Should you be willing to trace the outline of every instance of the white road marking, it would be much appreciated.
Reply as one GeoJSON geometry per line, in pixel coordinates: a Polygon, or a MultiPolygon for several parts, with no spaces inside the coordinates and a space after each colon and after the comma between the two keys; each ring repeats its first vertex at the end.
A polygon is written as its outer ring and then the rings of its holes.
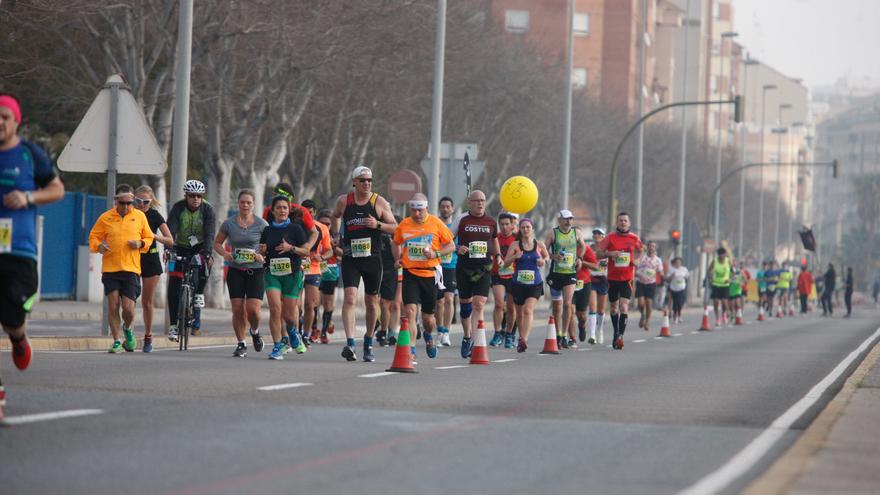
{"type": "Polygon", "coordinates": [[[77,409],[73,410],[59,411],[16,416],[10,416],[2,420],[2,424],[9,425],[16,425],[32,423],[69,418],[84,416],[103,414],[105,412],[100,409],[77,409]]]}
{"type": "Polygon", "coordinates": [[[823,379],[808,391],[806,395],[788,409],[757,437],[721,467],[703,478],[695,484],[678,494],[682,495],[714,494],[720,492],[726,488],[760,461],[763,457],[805,412],[814,405],[825,392],[846,370],[854,360],[880,336],[880,327],[872,335],[865,340],[841,362],[823,379]]]}
{"type": "Polygon", "coordinates": [[[657,336],[658,337],[654,337],[654,340],[663,340],[664,338],[665,337],[661,337],[657,336]]]}
{"type": "Polygon", "coordinates": [[[681,333],[677,333],[672,335],[675,337],[679,337],[684,335],[681,333]]]}
{"type": "Polygon", "coordinates": [[[700,333],[700,331],[692,331],[691,334],[696,335],[700,333]]]}
{"type": "Polygon", "coordinates": [[[633,343],[642,343],[647,341],[644,339],[637,339],[639,340],[634,340],[633,343]]]}
{"type": "Polygon", "coordinates": [[[384,372],[372,373],[368,374],[358,375],[358,377],[365,378],[370,378],[386,376],[395,375],[399,373],[397,372],[390,372],[386,371],[384,372]]]}
{"type": "Polygon", "coordinates": [[[491,362],[498,363],[512,362],[518,360],[515,358],[509,358],[507,359],[502,359],[493,361],[491,362]]]}
{"type": "Polygon", "coordinates": [[[465,368],[469,367],[469,365],[450,365],[452,366],[447,366],[435,367],[435,369],[440,370],[454,369],[465,368]]]}
{"type": "Polygon", "coordinates": [[[294,383],[290,383],[280,384],[258,387],[258,390],[265,391],[270,391],[281,390],[291,388],[296,388],[310,386],[314,384],[310,383],[296,382],[294,383]]]}
{"type": "Polygon", "coordinates": [[[578,349],[578,352],[582,352],[589,351],[592,349],[590,348],[581,348],[583,349],[578,349]]]}

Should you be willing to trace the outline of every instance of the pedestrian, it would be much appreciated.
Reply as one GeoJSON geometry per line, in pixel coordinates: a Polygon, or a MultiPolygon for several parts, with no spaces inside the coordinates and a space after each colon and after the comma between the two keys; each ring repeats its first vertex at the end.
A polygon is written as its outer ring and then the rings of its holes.
{"type": "Polygon", "coordinates": [[[42,149],[17,135],[17,131],[22,119],[20,105],[16,99],[8,95],[0,95],[0,176],[4,178],[0,183],[0,277],[0,324],[11,341],[13,362],[19,370],[25,370],[30,364],[32,353],[26,330],[26,315],[32,308],[37,296],[38,286],[36,225],[37,213],[36,206],[55,202],[64,198],[64,186],[42,149]]]}
{"type": "Polygon", "coordinates": [[[836,273],[833,264],[829,262],[828,268],[823,276],[823,289],[821,297],[821,302],[823,310],[822,316],[833,315],[833,311],[832,296],[835,292],[836,280],[836,273]]]}
{"type": "Polygon", "coordinates": [[[854,289],[854,284],[852,268],[851,266],[847,268],[846,275],[844,285],[845,288],[844,299],[847,310],[845,317],[848,318],[851,316],[852,310],[852,297],[854,289]]]}
{"type": "Polygon", "coordinates": [[[807,314],[808,310],[808,299],[810,294],[811,294],[814,281],[812,275],[808,269],[808,265],[803,265],[797,280],[797,290],[799,295],[800,305],[800,314],[807,314]]]}
{"type": "Polygon", "coordinates": [[[620,212],[617,217],[616,231],[608,234],[597,246],[596,257],[609,259],[608,270],[608,279],[609,283],[608,298],[610,305],[612,326],[614,330],[613,349],[622,350],[624,343],[623,338],[628,317],[628,307],[633,291],[634,267],[634,253],[644,248],[641,239],[629,230],[631,223],[629,214],[625,212],[620,212]]]}
{"type": "Polygon", "coordinates": [[[157,208],[161,206],[155,196],[151,187],[147,185],[142,185],[135,190],[134,206],[145,214],[151,231],[154,235],[154,239],[147,252],[141,254],[141,273],[142,293],[141,302],[144,325],[143,352],[148,353],[153,351],[152,336],[152,326],[154,314],[154,308],[153,299],[160,277],[163,272],[162,261],[159,255],[158,244],[161,243],[169,248],[173,246],[173,239],[164,218],[157,208]]]}
{"type": "Polygon", "coordinates": [[[524,218],[519,221],[519,226],[516,243],[511,246],[506,255],[503,262],[508,265],[513,264],[515,270],[513,276],[511,286],[511,294],[516,308],[520,334],[516,351],[521,354],[527,350],[527,344],[533,325],[534,308],[543,293],[543,281],[541,275],[541,271],[550,257],[546,247],[541,241],[535,238],[533,225],[530,219],[524,218]]]}
{"type": "Polygon", "coordinates": [[[667,276],[672,303],[672,321],[679,324],[682,322],[682,311],[687,299],[687,289],[689,273],[688,269],[683,264],[683,260],[680,256],[672,259],[672,265],[667,276]]]}
{"type": "Polygon", "coordinates": [[[154,238],[146,216],[142,211],[133,208],[134,200],[134,190],[127,184],[120,184],[115,191],[115,207],[105,212],[98,218],[89,235],[90,251],[102,254],[102,282],[107,300],[109,326],[114,340],[109,353],[132,352],[136,349],[137,343],[133,333],[133,325],[135,313],[135,303],[141,292],[141,254],[149,251],[154,238]],[[120,309],[122,320],[122,333],[120,333],[120,309]],[[124,346],[120,338],[124,334],[124,346]]]}

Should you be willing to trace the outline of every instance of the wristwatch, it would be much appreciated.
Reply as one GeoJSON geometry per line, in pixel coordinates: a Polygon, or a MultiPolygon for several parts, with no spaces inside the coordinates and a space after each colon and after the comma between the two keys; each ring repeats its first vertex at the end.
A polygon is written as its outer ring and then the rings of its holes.
{"type": "Polygon", "coordinates": [[[36,205],[35,204],[33,200],[33,195],[31,191],[25,191],[24,193],[26,200],[27,205],[28,207],[36,205]]]}

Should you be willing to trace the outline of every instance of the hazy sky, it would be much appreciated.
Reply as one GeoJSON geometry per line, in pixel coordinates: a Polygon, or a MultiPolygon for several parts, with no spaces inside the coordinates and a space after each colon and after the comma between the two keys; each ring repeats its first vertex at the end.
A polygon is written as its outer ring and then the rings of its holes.
{"type": "Polygon", "coordinates": [[[840,77],[869,77],[880,82],[880,0],[733,0],[735,29],[740,35],[739,40],[753,56],[791,77],[803,79],[809,88],[833,83],[840,77]]]}

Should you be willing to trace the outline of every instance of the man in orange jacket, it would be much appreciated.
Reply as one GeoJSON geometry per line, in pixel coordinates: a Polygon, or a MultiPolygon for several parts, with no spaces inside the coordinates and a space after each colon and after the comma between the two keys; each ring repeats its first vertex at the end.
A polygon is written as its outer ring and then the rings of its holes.
{"type": "Polygon", "coordinates": [[[154,237],[144,213],[132,207],[134,200],[134,194],[130,185],[122,184],[116,188],[115,207],[105,212],[98,218],[89,235],[89,244],[91,252],[102,254],[102,281],[109,308],[109,323],[114,342],[108,352],[117,353],[122,351],[133,352],[137,345],[132,329],[135,311],[135,303],[141,292],[140,274],[141,274],[140,254],[148,251],[154,237]],[[125,341],[124,347],[120,339],[120,305],[122,310],[123,330],[125,341]]]}
{"type": "Polygon", "coordinates": [[[800,299],[801,309],[801,314],[806,314],[808,306],[807,303],[808,298],[812,291],[814,280],[806,265],[803,265],[797,280],[797,288],[800,299]]]}

